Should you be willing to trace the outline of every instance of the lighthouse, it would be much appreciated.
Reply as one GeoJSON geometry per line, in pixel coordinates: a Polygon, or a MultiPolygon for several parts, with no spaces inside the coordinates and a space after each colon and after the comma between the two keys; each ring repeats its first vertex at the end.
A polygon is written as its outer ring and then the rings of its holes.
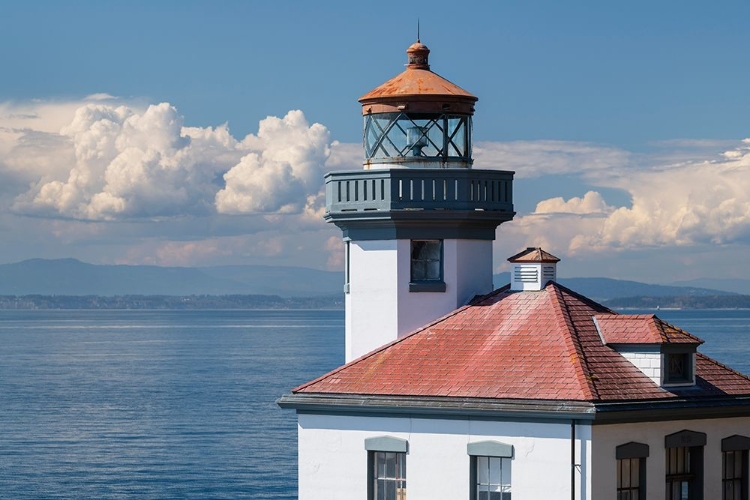
{"type": "Polygon", "coordinates": [[[407,49],[407,65],[403,72],[367,93],[359,99],[364,120],[363,147],[363,169],[330,173],[325,176],[326,196],[326,220],[341,229],[345,246],[345,357],[348,362],[398,338],[464,305],[475,296],[491,292],[493,268],[492,247],[497,226],[513,218],[512,186],[513,172],[472,168],[472,121],[477,97],[430,70],[428,47],[418,40],[407,49]]]}

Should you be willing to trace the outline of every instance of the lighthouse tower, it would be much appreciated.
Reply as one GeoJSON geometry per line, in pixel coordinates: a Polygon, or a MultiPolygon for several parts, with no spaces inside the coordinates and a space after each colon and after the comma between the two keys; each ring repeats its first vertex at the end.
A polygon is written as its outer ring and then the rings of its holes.
{"type": "Polygon", "coordinates": [[[464,305],[474,296],[492,291],[492,244],[498,224],[513,219],[512,188],[513,172],[472,169],[472,118],[477,97],[431,71],[428,59],[430,50],[418,40],[407,49],[408,61],[405,71],[361,97],[364,125],[364,170],[331,172],[326,177],[326,220],[341,228],[346,248],[345,287],[346,326],[345,357],[348,362],[464,305]]]}

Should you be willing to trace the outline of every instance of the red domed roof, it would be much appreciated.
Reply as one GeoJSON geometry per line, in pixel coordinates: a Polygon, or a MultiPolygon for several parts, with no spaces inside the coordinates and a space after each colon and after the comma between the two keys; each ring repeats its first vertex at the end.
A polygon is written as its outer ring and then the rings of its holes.
{"type": "MultiPolygon", "coordinates": [[[[359,101],[363,106],[363,113],[394,111],[393,107],[398,104],[408,109],[410,103],[421,103],[430,102],[439,104],[437,110],[449,110],[461,113],[473,113],[473,105],[479,98],[430,70],[428,62],[429,49],[418,40],[407,49],[408,63],[405,71],[362,96],[359,101]]],[[[430,111],[423,106],[418,106],[420,111],[430,111]]]]}

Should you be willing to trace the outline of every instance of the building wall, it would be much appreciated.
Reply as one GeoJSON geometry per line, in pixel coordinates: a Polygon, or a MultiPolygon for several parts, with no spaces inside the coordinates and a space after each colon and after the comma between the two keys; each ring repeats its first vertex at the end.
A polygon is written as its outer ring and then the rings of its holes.
{"type": "Polygon", "coordinates": [[[665,473],[666,469],[665,436],[685,430],[707,433],[707,441],[704,450],[704,499],[722,499],[721,482],[722,466],[721,439],[737,434],[750,436],[750,417],[736,418],[668,421],[664,422],[650,422],[633,424],[599,425],[593,426],[592,471],[592,491],[594,499],[614,498],[616,490],[616,470],[615,447],[630,442],[649,444],[649,456],[646,461],[647,478],[646,495],[647,500],[663,500],[665,496],[665,473]]]}
{"type": "MultiPolygon", "coordinates": [[[[511,466],[512,498],[529,500],[570,499],[571,473],[571,428],[569,422],[553,423],[509,422],[462,419],[437,419],[336,416],[299,414],[299,500],[365,499],[367,490],[367,453],[364,444],[366,438],[385,435],[409,441],[406,462],[407,498],[469,499],[470,458],[467,454],[467,443],[493,439],[511,445],[515,448],[511,466]]],[[[590,498],[591,442],[590,426],[579,424],[576,428],[576,460],[580,466],[576,471],[576,499],[590,498]]]]}
{"type": "Polygon", "coordinates": [[[662,354],[657,350],[645,350],[647,349],[637,350],[633,349],[632,351],[618,350],[619,353],[634,365],[657,385],[661,386],[662,382],[661,378],[662,374],[662,354]]]}
{"type": "Polygon", "coordinates": [[[476,295],[492,292],[492,241],[444,239],[443,248],[443,270],[446,292],[410,292],[411,241],[407,239],[396,240],[351,241],[350,246],[350,285],[346,300],[346,337],[345,358],[347,362],[390,342],[464,305],[476,295]]]}

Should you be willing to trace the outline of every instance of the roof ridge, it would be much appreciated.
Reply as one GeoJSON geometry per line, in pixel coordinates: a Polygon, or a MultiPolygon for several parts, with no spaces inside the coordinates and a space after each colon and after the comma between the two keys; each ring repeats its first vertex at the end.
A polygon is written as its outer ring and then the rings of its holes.
{"type": "MultiPolygon", "coordinates": [[[[471,302],[454,310],[449,313],[434,320],[410,332],[403,336],[381,346],[347,363],[312,380],[293,388],[291,392],[297,392],[324,379],[328,378],[345,369],[378,354],[391,346],[399,343],[429,328],[442,321],[459,313],[469,307],[473,306],[473,299],[471,302]]],[[[498,289],[484,296],[486,298],[502,290],[498,289]]]]}
{"type": "Polygon", "coordinates": [[[554,285],[557,288],[585,303],[590,306],[594,308],[600,308],[604,310],[599,312],[597,314],[605,313],[614,314],[612,315],[622,316],[621,314],[569,288],[563,285],[556,281],[550,281],[549,283],[554,285]]]}
{"type": "MultiPolygon", "coordinates": [[[[697,341],[702,344],[706,342],[699,337],[696,336],[679,327],[672,324],[662,319],[655,315],[653,315],[656,322],[659,323],[660,327],[663,331],[665,325],[675,330],[680,334],[697,341]]],[[[664,332],[665,336],[666,338],[666,332],[664,332]]]]}
{"type": "MultiPolygon", "coordinates": [[[[579,384],[585,396],[592,400],[600,400],[598,391],[593,381],[586,357],[580,343],[577,330],[574,323],[571,318],[569,309],[561,291],[565,288],[553,281],[551,281],[546,285],[551,288],[553,292],[550,296],[550,302],[562,318],[563,328],[569,333],[564,340],[565,344],[569,344],[575,353],[577,359],[574,362],[574,371],[577,376],[579,384]]],[[[558,314],[554,316],[558,319],[558,314]]]]}

